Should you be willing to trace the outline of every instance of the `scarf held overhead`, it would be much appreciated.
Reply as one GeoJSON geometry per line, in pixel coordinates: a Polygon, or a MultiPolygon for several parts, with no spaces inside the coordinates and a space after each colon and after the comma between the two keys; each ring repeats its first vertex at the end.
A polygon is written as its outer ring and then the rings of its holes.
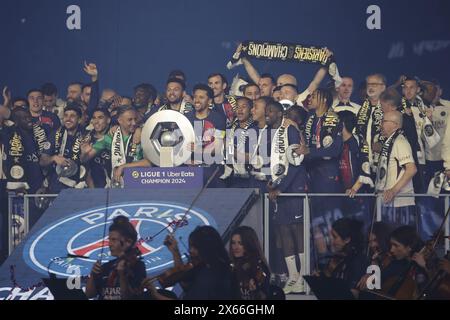
{"type": "Polygon", "coordinates": [[[259,59],[279,61],[302,62],[320,64],[324,66],[328,66],[333,62],[333,56],[329,57],[327,55],[326,48],[301,44],[284,43],[276,42],[248,41],[244,41],[233,56],[230,62],[232,64],[236,63],[239,59],[243,57],[259,59]]]}

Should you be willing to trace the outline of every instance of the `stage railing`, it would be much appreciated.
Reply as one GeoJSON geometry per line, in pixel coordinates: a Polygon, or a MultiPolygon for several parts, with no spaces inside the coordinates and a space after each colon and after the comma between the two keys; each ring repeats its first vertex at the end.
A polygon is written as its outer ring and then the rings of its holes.
{"type": "MultiPolygon", "coordinates": [[[[296,197],[304,199],[303,204],[304,231],[303,229],[304,242],[305,266],[300,266],[305,268],[303,274],[307,275],[311,274],[311,207],[310,202],[312,198],[319,197],[327,198],[334,197],[348,198],[348,194],[324,193],[318,194],[308,193],[291,193],[287,194],[280,194],[279,197],[296,197]]],[[[267,192],[264,196],[264,216],[263,223],[264,237],[263,241],[264,253],[268,261],[270,261],[270,225],[271,221],[270,216],[270,208],[268,195],[267,192]]],[[[427,198],[433,197],[436,198],[444,198],[444,211],[442,214],[443,218],[449,207],[450,201],[450,194],[428,195],[430,194],[399,194],[395,197],[402,197],[427,198]]],[[[357,194],[355,197],[375,198],[376,212],[376,221],[382,221],[383,194],[357,194]]],[[[445,234],[447,237],[450,233],[450,219],[447,219],[445,225],[445,234]]],[[[445,251],[448,251],[450,247],[450,241],[448,237],[445,240],[445,251]]],[[[310,294],[310,287],[305,283],[306,295],[310,294]]]]}
{"type": "Polygon", "coordinates": [[[30,194],[18,195],[14,193],[9,193],[8,198],[8,254],[11,254],[13,250],[17,247],[26,235],[28,234],[30,226],[29,227],[30,207],[30,198],[56,198],[59,194],[30,194]]]}

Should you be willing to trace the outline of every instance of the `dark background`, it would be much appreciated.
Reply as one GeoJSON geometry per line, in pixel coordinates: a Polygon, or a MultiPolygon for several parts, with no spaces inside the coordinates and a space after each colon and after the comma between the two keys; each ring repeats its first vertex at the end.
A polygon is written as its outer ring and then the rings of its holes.
{"type": "MultiPolygon", "coordinates": [[[[237,72],[246,76],[243,66],[227,71],[226,64],[240,40],[288,41],[296,43],[327,46],[334,51],[341,73],[354,77],[357,86],[369,73],[383,72],[391,84],[402,73],[409,73],[424,79],[438,78],[444,87],[444,98],[450,89],[450,74],[448,66],[450,54],[450,0],[383,1],[350,0],[342,1],[320,0],[309,1],[297,0],[258,1],[254,0],[239,1],[195,0],[71,0],[0,0],[0,86],[9,85],[13,91],[13,96],[24,95],[28,89],[39,86],[48,81],[55,82],[60,92],[60,96],[65,97],[67,84],[72,81],[88,81],[89,77],[82,72],[83,60],[96,62],[100,70],[101,88],[112,87],[124,95],[131,95],[133,86],[142,82],[151,82],[161,91],[170,70],[178,68],[184,70],[188,78],[188,90],[197,82],[206,82],[208,73],[223,72],[230,80],[237,72]],[[66,8],[74,3],[81,7],[81,30],[71,31],[66,28],[66,8]],[[373,3],[381,7],[381,30],[367,30],[367,7],[373,3]],[[400,56],[390,57],[391,48],[396,43],[405,48],[400,56]]],[[[317,69],[317,65],[291,63],[256,61],[255,65],[260,72],[270,72],[276,75],[289,71],[298,77],[300,89],[304,89],[317,69]]]]}

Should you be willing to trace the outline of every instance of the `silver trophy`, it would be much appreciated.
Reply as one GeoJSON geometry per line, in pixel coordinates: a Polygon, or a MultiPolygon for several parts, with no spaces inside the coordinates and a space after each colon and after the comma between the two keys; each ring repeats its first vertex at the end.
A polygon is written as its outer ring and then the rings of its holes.
{"type": "MultiPolygon", "coordinates": [[[[49,206],[51,202],[50,198],[49,197],[41,196],[36,196],[34,200],[36,207],[41,210],[46,210],[49,206]]],[[[36,195],[46,194],[49,192],[47,188],[43,187],[36,191],[36,195]]]]}
{"type": "Polygon", "coordinates": [[[442,187],[445,191],[450,192],[450,177],[449,179],[446,175],[444,178],[443,186],[442,187]]]}
{"type": "Polygon", "coordinates": [[[119,180],[111,179],[111,188],[115,188],[119,189],[124,187],[124,182],[123,177],[120,177],[119,180]]]}
{"type": "Polygon", "coordinates": [[[58,176],[58,177],[62,177],[69,178],[76,174],[78,170],[78,166],[74,160],[70,159],[68,161],[68,164],[61,166],[62,165],[57,165],[56,168],[56,172],[58,176]]]}
{"type": "Polygon", "coordinates": [[[194,130],[189,120],[182,113],[172,110],[163,110],[156,113],[147,120],[142,131],[141,138],[141,144],[143,149],[144,155],[151,163],[161,167],[175,167],[185,163],[190,157],[192,153],[188,151],[188,147],[195,142],[195,135],[194,130]]]}

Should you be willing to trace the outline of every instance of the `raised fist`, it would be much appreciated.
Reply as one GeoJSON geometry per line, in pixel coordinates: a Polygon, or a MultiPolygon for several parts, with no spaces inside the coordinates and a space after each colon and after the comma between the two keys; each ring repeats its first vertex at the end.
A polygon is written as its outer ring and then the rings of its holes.
{"type": "Polygon", "coordinates": [[[87,64],[86,60],[85,62],[84,60],[84,71],[93,78],[96,78],[92,80],[94,81],[97,79],[98,75],[98,70],[96,64],[92,63],[87,64]]]}

